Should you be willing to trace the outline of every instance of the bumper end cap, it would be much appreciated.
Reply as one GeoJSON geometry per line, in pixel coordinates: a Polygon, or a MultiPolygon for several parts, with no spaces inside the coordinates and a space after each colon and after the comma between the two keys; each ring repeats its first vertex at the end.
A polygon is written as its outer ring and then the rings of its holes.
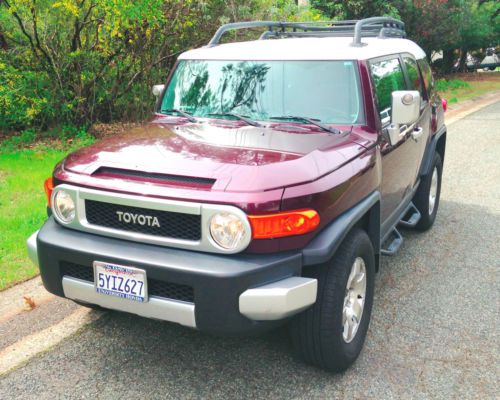
{"type": "Polygon", "coordinates": [[[241,314],[253,320],[279,320],[295,314],[307,308],[315,303],[317,294],[317,280],[303,277],[291,277],[286,279],[255,288],[249,289],[242,293],[239,298],[239,309],[241,314]]]}
{"type": "Polygon", "coordinates": [[[37,240],[38,232],[40,231],[35,231],[27,240],[27,252],[30,259],[38,268],[39,266],[38,254],[37,249],[37,240]]]}

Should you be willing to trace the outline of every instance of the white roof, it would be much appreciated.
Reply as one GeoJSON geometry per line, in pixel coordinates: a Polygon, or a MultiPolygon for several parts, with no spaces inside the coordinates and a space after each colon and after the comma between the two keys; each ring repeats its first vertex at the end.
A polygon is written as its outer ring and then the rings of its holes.
{"type": "Polygon", "coordinates": [[[180,55],[179,59],[216,60],[260,60],[264,61],[277,60],[364,60],[387,55],[406,52],[412,54],[417,59],[425,58],[425,52],[415,43],[407,39],[389,38],[362,38],[363,47],[352,47],[352,37],[311,37],[309,38],[294,38],[227,43],[211,47],[205,47],[188,51],[180,55]]]}

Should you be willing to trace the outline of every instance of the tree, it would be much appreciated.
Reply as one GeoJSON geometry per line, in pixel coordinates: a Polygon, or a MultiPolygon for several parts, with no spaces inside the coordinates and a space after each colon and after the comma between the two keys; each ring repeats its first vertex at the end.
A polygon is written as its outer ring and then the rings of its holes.
{"type": "Polygon", "coordinates": [[[5,50],[0,51],[0,85],[0,129],[21,129],[27,126],[34,126],[43,129],[53,124],[62,123],[89,124],[97,120],[104,122],[119,119],[141,120],[150,115],[152,104],[150,89],[152,84],[164,81],[178,54],[190,48],[205,44],[221,23],[247,19],[308,19],[319,18],[319,14],[298,8],[294,0],[133,0],[0,0],[0,48],[5,50]],[[29,98],[24,91],[15,88],[31,88],[29,98]]]}
{"type": "Polygon", "coordinates": [[[321,11],[323,14],[332,19],[339,20],[346,20],[366,18],[376,16],[385,16],[383,15],[398,17],[398,11],[393,1],[375,0],[371,1],[361,0],[349,0],[345,1],[337,0],[311,0],[310,3],[312,7],[321,11]]]}

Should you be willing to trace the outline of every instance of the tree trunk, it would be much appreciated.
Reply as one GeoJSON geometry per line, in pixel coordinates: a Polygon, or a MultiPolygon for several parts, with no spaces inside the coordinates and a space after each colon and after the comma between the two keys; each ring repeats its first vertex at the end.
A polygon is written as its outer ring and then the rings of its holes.
{"type": "Polygon", "coordinates": [[[461,50],[461,54],[459,62],[459,66],[458,70],[462,72],[467,72],[467,55],[468,49],[466,48],[462,48],[461,50]]]}
{"type": "Polygon", "coordinates": [[[443,54],[442,73],[445,74],[451,73],[453,69],[454,59],[454,49],[445,49],[444,51],[443,49],[443,54]]]}
{"type": "Polygon", "coordinates": [[[0,31],[0,49],[3,50],[8,50],[8,45],[4,35],[3,32],[0,31]]]}

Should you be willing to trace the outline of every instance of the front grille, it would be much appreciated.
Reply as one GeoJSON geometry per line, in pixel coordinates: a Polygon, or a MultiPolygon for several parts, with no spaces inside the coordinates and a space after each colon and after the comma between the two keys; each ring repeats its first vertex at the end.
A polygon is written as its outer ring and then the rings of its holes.
{"type": "MultiPolygon", "coordinates": [[[[148,292],[149,296],[153,296],[170,299],[194,303],[194,289],[190,286],[148,278],[148,292]]],[[[63,261],[60,264],[61,277],[66,276],[83,280],[90,282],[94,282],[94,273],[92,267],[85,266],[63,261]]]]}
{"type": "Polygon", "coordinates": [[[93,268],[72,263],[68,262],[60,262],[61,277],[67,276],[87,281],[94,282],[94,273],[93,268]]]}
{"type": "Polygon", "coordinates": [[[150,295],[193,303],[194,301],[194,291],[192,287],[185,285],[177,284],[154,279],[148,279],[148,291],[150,295]]]}
{"type": "Polygon", "coordinates": [[[91,224],[119,230],[140,233],[155,236],[196,241],[201,240],[201,216],[197,215],[164,211],[127,206],[91,200],[85,200],[86,214],[87,221],[91,224]],[[140,220],[136,219],[135,224],[131,216],[124,213],[145,216],[150,221],[157,217],[158,225],[152,226],[145,223],[145,219],[140,220]],[[121,221],[119,217],[120,212],[125,214],[121,214],[121,221]]]}

